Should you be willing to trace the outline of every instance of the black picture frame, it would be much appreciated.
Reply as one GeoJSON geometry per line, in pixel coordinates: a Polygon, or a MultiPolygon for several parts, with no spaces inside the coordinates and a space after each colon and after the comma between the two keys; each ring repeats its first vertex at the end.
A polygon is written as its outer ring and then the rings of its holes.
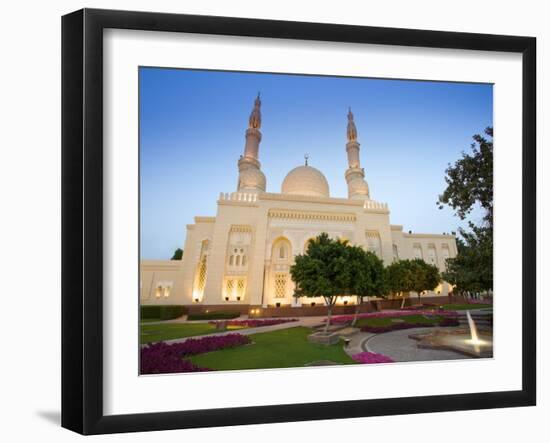
{"type": "Polygon", "coordinates": [[[536,58],[536,38],[525,37],[432,31],[191,15],[83,9],[64,16],[62,20],[62,426],[83,434],[96,434],[311,420],[526,406],[536,405],[536,58]],[[103,305],[102,292],[103,274],[103,146],[103,30],[110,28],[324,41],[507,52],[522,54],[523,75],[522,120],[523,196],[522,219],[522,390],[512,391],[297,404],[290,404],[106,416],[103,411],[103,305]]]}

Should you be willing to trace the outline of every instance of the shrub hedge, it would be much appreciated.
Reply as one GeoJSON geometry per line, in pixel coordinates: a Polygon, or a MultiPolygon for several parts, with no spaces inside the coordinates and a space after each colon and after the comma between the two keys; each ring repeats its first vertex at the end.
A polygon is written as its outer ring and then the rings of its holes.
{"type": "Polygon", "coordinates": [[[241,314],[238,312],[234,312],[212,311],[214,312],[202,313],[192,314],[188,315],[188,320],[206,320],[227,319],[231,319],[238,318],[241,314]]]}
{"type": "Polygon", "coordinates": [[[150,306],[140,306],[140,319],[143,320],[150,319],[169,320],[177,318],[182,316],[187,312],[187,308],[182,305],[154,305],[150,306]]]}

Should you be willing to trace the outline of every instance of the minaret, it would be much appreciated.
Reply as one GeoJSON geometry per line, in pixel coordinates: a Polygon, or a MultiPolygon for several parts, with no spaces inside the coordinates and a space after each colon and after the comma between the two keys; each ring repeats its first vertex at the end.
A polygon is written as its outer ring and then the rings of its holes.
{"type": "Polygon", "coordinates": [[[348,114],[347,137],[348,141],[346,145],[346,148],[348,160],[348,168],[345,173],[345,177],[348,185],[348,198],[353,199],[370,199],[369,188],[367,183],[364,179],[365,175],[364,169],[360,165],[360,160],[359,155],[360,145],[357,141],[357,129],[355,125],[353,114],[350,107],[348,114]]]}
{"type": "Polygon", "coordinates": [[[238,164],[239,172],[238,191],[255,192],[261,192],[266,190],[266,181],[265,176],[260,169],[261,165],[259,161],[259,146],[262,136],[260,131],[261,125],[261,103],[259,92],[254,103],[254,107],[249,118],[249,125],[245,135],[246,140],[245,144],[244,155],[240,157],[238,164]]]}

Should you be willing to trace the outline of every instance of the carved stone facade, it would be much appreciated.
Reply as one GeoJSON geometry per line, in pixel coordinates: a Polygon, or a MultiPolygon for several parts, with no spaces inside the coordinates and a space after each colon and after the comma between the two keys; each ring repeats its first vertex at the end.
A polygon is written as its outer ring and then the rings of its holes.
{"type": "MultiPolygon", "coordinates": [[[[259,163],[259,146],[261,139],[261,125],[260,100],[258,95],[249,119],[244,152],[238,162],[239,179],[236,192],[221,192],[217,204],[216,217],[195,217],[194,223],[187,226],[183,257],[181,261],[142,261],[140,268],[140,299],[142,304],[177,304],[197,306],[223,306],[238,308],[269,306],[298,306],[302,303],[322,305],[323,299],[295,300],[294,285],[289,272],[296,255],[304,253],[309,240],[326,231],[330,237],[345,239],[375,253],[387,264],[398,259],[421,258],[444,269],[446,259],[457,254],[455,238],[449,235],[404,233],[402,226],[390,224],[390,211],[388,205],[371,199],[364,171],[360,164],[358,137],[353,115],[349,110],[346,151],[349,165],[345,175],[348,186],[348,198],[331,198],[328,183],[322,172],[307,164],[292,169],[283,182],[280,194],[266,192],[266,180],[259,163]]],[[[430,295],[447,295],[450,286],[444,283],[430,295]]],[[[353,297],[345,301],[353,304],[353,297]]]]}

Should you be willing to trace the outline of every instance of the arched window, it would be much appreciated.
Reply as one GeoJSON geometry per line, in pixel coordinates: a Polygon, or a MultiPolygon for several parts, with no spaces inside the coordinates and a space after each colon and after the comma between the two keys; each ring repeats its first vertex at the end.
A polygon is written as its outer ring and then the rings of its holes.
{"type": "Polygon", "coordinates": [[[240,266],[241,256],[239,255],[236,256],[235,264],[236,266],[240,266]]]}
{"type": "Polygon", "coordinates": [[[231,255],[229,261],[229,265],[232,266],[233,266],[234,262],[234,255],[231,255]]]}
{"type": "Polygon", "coordinates": [[[286,257],[286,252],[284,244],[279,247],[279,259],[285,259],[286,257]]]}
{"type": "Polygon", "coordinates": [[[399,260],[398,246],[395,244],[394,243],[392,247],[393,251],[393,260],[395,261],[399,260]]]}
{"type": "Polygon", "coordinates": [[[242,266],[245,266],[246,264],[246,255],[243,255],[242,260],[242,266]]]}
{"type": "Polygon", "coordinates": [[[202,297],[206,283],[207,271],[207,254],[209,246],[209,240],[204,240],[201,245],[201,250],[197,267],[195,278],[195,283],[194,296],[199,298],[202,297]]]}

